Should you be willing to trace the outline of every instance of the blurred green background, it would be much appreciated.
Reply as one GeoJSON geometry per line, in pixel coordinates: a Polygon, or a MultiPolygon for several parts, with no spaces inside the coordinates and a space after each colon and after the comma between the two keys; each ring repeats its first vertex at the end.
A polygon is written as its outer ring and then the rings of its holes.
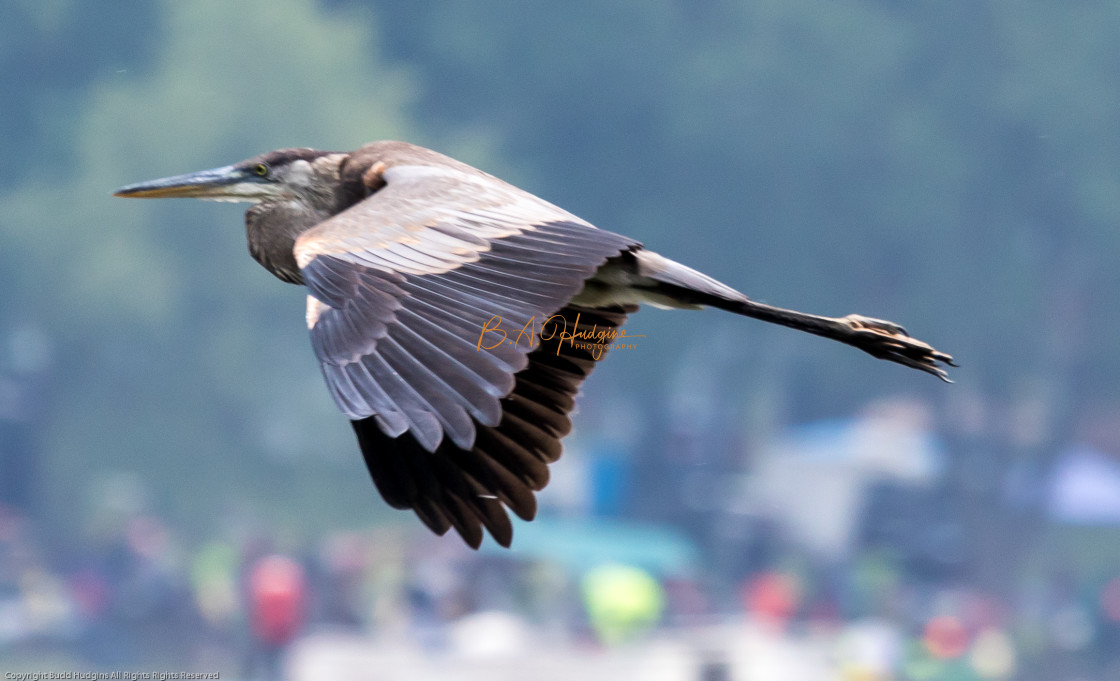
{"type": "MultiPolygon", "coordinates": [[[[348,150],[372,139],[399,138],[438,148],[512,181],[607,229],[631,235],[764,301],[829,314],[861,313],[894,320],[959,358],[958,388],[1006,400],[1027,389],[1071,399],[1113,395],[1120,371],[1118,318],[1120,183],[1116,31],[1120,12],[1112,3],[757,2],[391,3],[305,0],[89,3],[9,0],[0,7],[0,152],[0,274],[5,292],[0,325],[12,337],[29,328],[49,340],[51,383],[41,416],[43,484],[35,499],[57,528],[72,527],[91,481],[106,470],[143,470],[156,507],[179,517],[219,522],[242,492],[260,512],[291,512],[296,525],[316,521],[312,506],[336,519],[377,514],[345,422],[334,413],[304,336],[301,290],[279,284],[246,256],[240,206],[114,201],[111,190],[127,182],[219,165],[286,145],[348,150]]],[[[667,392],[673,372],[695,348],[726,352],[736,400],[766,387],[799,417],[840,413],[885,390],[946,398],[944,385],[828,344],[713,313],[642,313],[629,326],[648,337],[639,351],[616,353],[587,388],[608,386],[646,411],[667,392]]]]}
{"type": "MultiPolygon", "coordinates": [[[[1008,469],[1045,470],[1090,414],[1114,414],[1120,401],[1120,267],[1120,4],[1105,2],[959,2],[879,0],[668,0],[473,2],[322,0],[152,1],[2,0],[0,12],[0,442],[30,454],[7,462],[8,501],[27,508],[48,547],[84,542],[121,505],[167,518],[193,544],[238,527],[268,526],[294,547],[330,529],[416,523],[375,497],[347,423],[330,402],[305,335],[302,289],[280,284],[247,256],[240,206],[191,202],[129,202],[109,196],[120,184],[222,165],[281,146],[350,150],[374,139],[401,138],[456,156],[769,303],[837,316],[855,312],[898,322],[960,361],[955,387],[821,340],[718,313],[642,311],[627,327],[642,343],[614,354],[587,384],[574,442],[615,441],[637,461],[623,516],[695,530],[674,493],[677,472],[693,464],[736,469],[760,437],[787,424],[849,416],[870,400],[901,395],[926,403],[965,461],[951,465],[967,532],[991,532],[989,505],[1008,469]],[[716,434],[694,453],[669,451],[682,421],[716,434]]],[[[981,555],[974,568],[994,584],[1012,568],[981,555]]]]}

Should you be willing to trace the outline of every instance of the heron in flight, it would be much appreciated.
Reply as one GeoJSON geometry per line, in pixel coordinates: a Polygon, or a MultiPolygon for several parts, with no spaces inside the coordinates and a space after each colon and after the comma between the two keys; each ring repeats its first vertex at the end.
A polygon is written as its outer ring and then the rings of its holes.
{"type": "Polygon", "coordinates": [[[559,459],[579,386],[603,355],[604,343],[642,303],[678,309],[717,308],[840,341],[873,355],[949,380],[942,365],[954,366],[951,356],[913,338],[898,324],[856,315],[832,319],[761,304],[714,279],[644,248],[637,240],[599,229],[562,209],[471,166],[425,148],[401,142],[379,140],[347,153],[298,148],[274,151],[232,165],[122,187],[115,196],[143,198],[186,197],[252,203],[245,219],[250,254],[277,278],[308,287],[306,318],[314,351],[334,401],[350,420],[376,489],[393,508],[413,510],[430,530],[441,535],[453,527],[472,548],[481,545],[484,527],[500,545],[509,547],[513,532],[506,508],[527,521],[536,515],[536,493],[549,481],[548,465],[559,459]]]}

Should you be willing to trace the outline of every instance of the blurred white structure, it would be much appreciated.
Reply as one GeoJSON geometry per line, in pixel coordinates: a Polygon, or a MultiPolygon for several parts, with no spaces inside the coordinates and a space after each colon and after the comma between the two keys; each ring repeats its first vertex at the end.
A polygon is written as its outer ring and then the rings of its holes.
{"type": "Polygon", "coordinates": [[[1075,446],[1060,455],[1048,484],[1047,499],[1049,515],[1057,521],[1074,524],[1111,525],[1120,524],[1120,460],[1108,454],[1086,446],[1075,446]]]}
{"type": "Polygon", "coordinates": [[[932,431],[927,406],[911,400],[894,400],[873,404],[859,419],[823,421],[790,429],[765,448],[758,457],[754,470],[744,480],[736,506],[739,510],[774,519],[792,539],[824,558],[835,559],[843,557],[850,549],[867,487],[876,482],[887,480],[918,486],[930,486],[940,474],[942,456],[941,449],[932,431]]]}

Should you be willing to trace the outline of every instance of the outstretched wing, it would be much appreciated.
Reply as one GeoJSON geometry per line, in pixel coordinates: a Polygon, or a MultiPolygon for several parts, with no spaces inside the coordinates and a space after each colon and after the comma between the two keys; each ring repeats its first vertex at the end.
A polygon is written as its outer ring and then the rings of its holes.
{"type": "Polygon", "coordinates": [[[604,261],[639,245],[634,241],[593,227],[557,207],[487,175],[438,166],[403,165],[383,171],[385,186],[368,198],[301,235],[294,250],[309,292],[308,319],[314,349],[335,402],[353,420],[368,467],[381,494],[395,507],[413,508],[429,527],[441,534],[453,525],[468,542],[477,547],[484,524],[500,543],[509,544],[508,520],[499,502],[530,518],[536,507],[531,494],[547,481],[547,463],[559,455],[559,439],[567,433],[573,396],[594,362],[570,342],[550,348],[551,367],[541,357],[540,332],[552,319],[552,329],[577,322],[590,329],[592,316],[611,327],[621,323],[627,310],[597,311],[565,308],[604,261]]]}
{"type": "MultiPolygon", "coordinates": [[[[408,433],[396,438],[388,437],[372,418],[352,421],[369,471],[379,491],[390,505],[403,509],[411,508],[431,530],[442,535],[452,526],[471,547],[479,547],[484,526],[499,544],[509,547],[513,531],[503,505],[527,521],[537,513],[534,492],[543,488],[549,480],[548,466],[562,455],[560,441],[571,429],[570,413],[579,387],[604,352],[561,340],[559,330],[528,354],[528,366],[516,373],[514,389],[500,401],[501,417],[498,426],[478,425],[475,445],[463,449],[446,440],[431,454],[408,433]]],[[[570,329],[577,325],[607,331],[620,327],[631,307],[591,309],[569,306],[558,312],[554,324],[570,329]]]]}

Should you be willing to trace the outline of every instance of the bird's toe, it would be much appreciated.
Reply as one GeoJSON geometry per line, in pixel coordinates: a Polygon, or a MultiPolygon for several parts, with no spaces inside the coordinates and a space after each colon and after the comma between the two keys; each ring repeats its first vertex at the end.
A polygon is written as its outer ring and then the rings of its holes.
{"type": "Polygon", "coordinates": [[[930,373],[947,382],[951,382],[943,366],[957,366],[952,356],[937,350],[930,345],[909,336],[904,327],[892,322],[855,315],[848,315],[841,320],[852,330],[854,344],[875,357],[888,360],[930,373]]]}

